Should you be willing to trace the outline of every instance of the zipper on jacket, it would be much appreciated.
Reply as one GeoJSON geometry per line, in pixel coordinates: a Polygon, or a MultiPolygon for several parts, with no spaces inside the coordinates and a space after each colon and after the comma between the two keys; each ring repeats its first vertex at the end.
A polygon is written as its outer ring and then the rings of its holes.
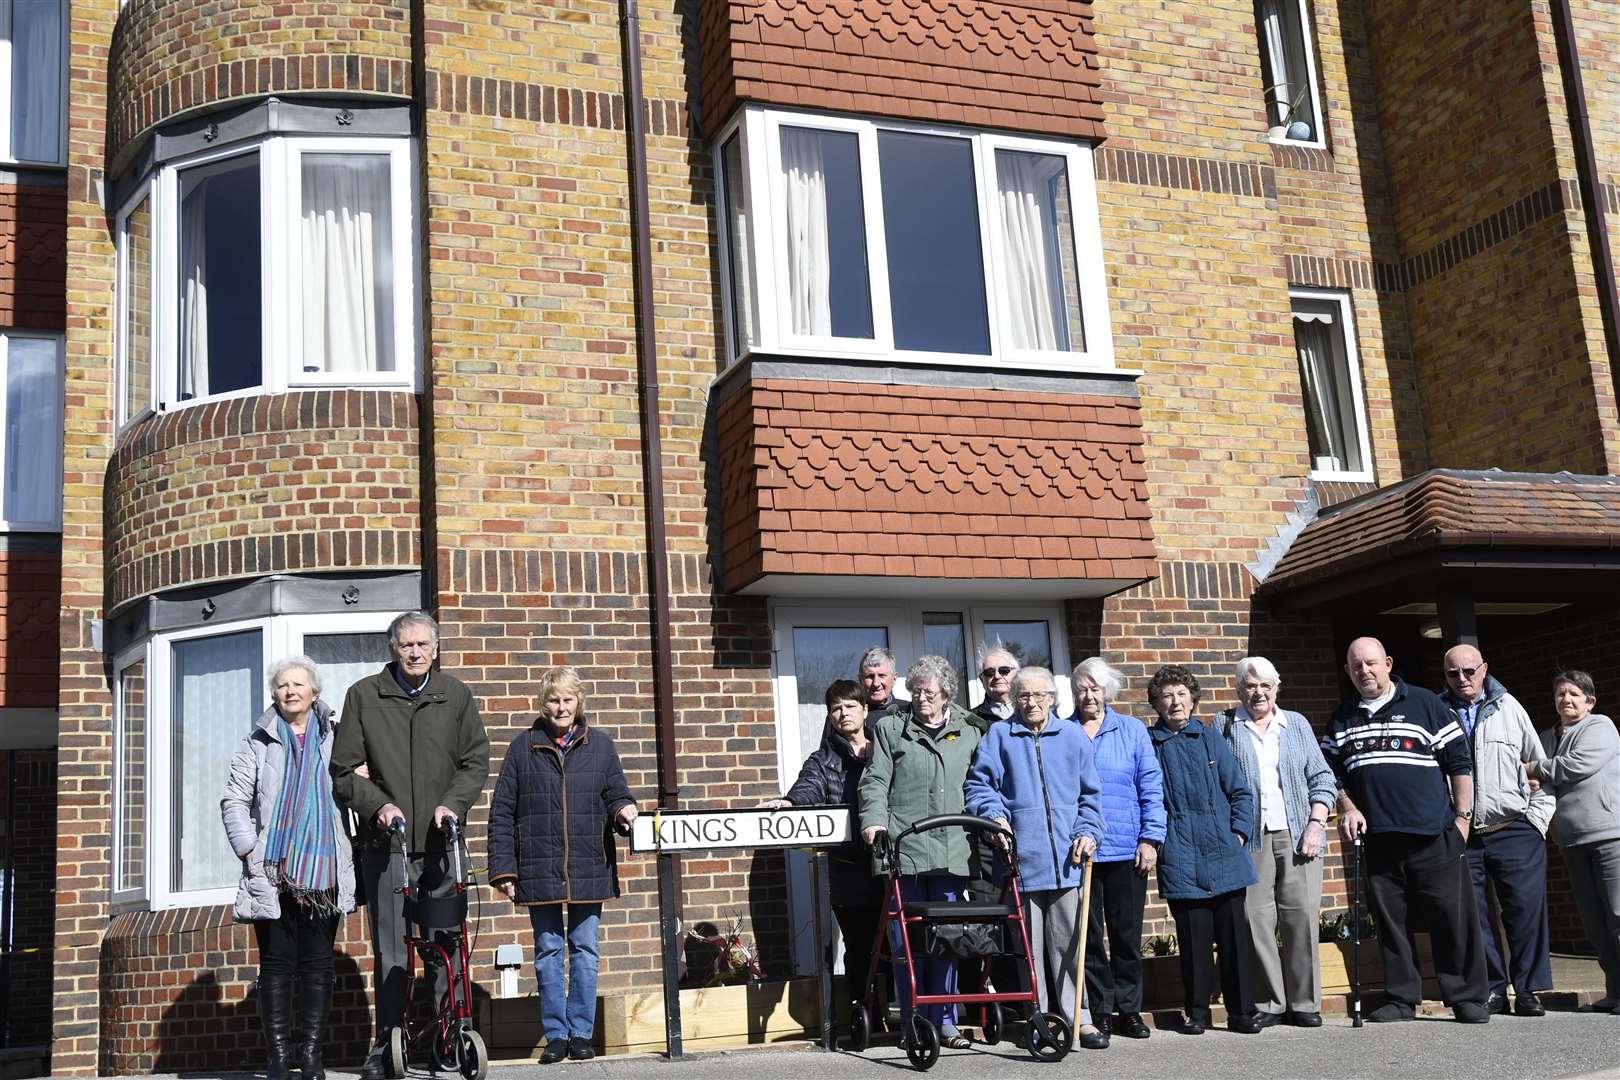
{"type": "Polygon", "coordinates": [[[557,755],[561,786],[560,790],[562,811],[563,874],[564,898],[565,902],[571,895],[571,881],[569,875],[570,852],[568,818],[568,800],[565,755],[563,750],[553,745],[546,745],[544,749],[557,755]]]}
{"type": "Polygon", "coordinates": [[[1035,745],[1035,752],[1046,819],[1046,828],[1054,866],[1054,888],[1061,888],[1061,865],[1058,860],[1057,849],[1052,827],[1052,813],[1045,775],[1041,745],[1041,732],[1032,732],[1035,745]]]}

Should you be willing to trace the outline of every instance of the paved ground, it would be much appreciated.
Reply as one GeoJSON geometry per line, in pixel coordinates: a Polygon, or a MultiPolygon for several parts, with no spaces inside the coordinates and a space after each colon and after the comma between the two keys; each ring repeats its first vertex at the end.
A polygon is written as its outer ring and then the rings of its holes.
{"type": "MultiPolygon", "coordinates": [[[[1620,1017],[1564,1012],[1533,1020],[1497,1016],[1489,1026],[1468,1026],[1437,1018],[1354,1029],[1344,1019],[1332,1019],[1316,1031],[1280,1028],[1247,1037],[1216,1030],[1198,1038],[1158,1032],[1146,1042],[1117,1039],[1107,1052],[1074,1051],[1063,1063],[1039,1064],[1010,1045],[945,1053],[929,1075],[945,1078],[1097,1076],[1121,1076],[1141,1080],[1262,1080],[1266,1078],[1533,1078],[1620,1078],[1620,1017]]],[[[533,1064],[497,1065],[491,1069],[490,1080],[584,1080],[600,1077],[616,1080],[786,1080],[826,1077],[872,1080],[907,1076],[912,1070],[897,1048],[875,1048],[864,1055],[823,1053],[798,1047],[763,1048],[697,1055],[673,1063],[658,1057],[618,1058],[545,1067],[533,1064]]],[[[429,1080],[431,1073],[413,1070],[412,1077],[429,1080]]]]}

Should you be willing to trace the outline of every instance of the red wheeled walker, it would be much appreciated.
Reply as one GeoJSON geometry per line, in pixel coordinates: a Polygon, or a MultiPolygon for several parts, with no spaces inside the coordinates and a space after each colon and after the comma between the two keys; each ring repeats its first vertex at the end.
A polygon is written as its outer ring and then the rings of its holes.
{"type": "Polygon", "coordinates": [[[1073,1046],[1073,1032],[1068,1022],[1056,1012],[1041,1012],[1029,936],[1020,898],[1016,837],[989,819],[964,814],[932,816],[917,822],[895,837],[880,835],[879,855],[887,869],[886,899],[870,961],[864,993],[851,1018],[850,1046],[859,1053],[870,1045],[873,1013],[878,1003],[877,968],[890,924],[901,919],[906,932],[900,935],[902,954],[893,958],[897,978],[909,979],[911,1012],[901,1034],[909,1061],[920,1071],[929,1069],[939,1060],[941,1034],[920,1007],[953,1004],[982,1006],[984,1040],[992,1046],[1001,1040],[1001,1004],[1022,1005],[1027,1024],[1027,1047],[1035,1059],[1052,1063],[1063,1059],[1073,1046]],[[1002,862],[1004,885],[999,903],[904,901],[901,891],[901,842],[906,836],[939,828],[959,828],[1005,839],[1005,847],[992,844],[1002,862]],[[925,951],[988,959],[992,955],[1022,956],[1026,969],[1026,990],[946,994],[920,994],[916,974],[914,937],[922,938],[925,951]]]}
{"type": "Polygon", "coordinates": [[[406,822],[397,817],[391,827],[391,857],[398,857],[405,926],[404,998],[406,1002],[403,1025],[389,1030],[387,1064],[390,1077],[403,1078],[410,1055],[431,1039],[431,1053],[438,1071],[458,1073],[467,1080],[485,1080],[490,1059],[483,1038],[473,1029],[467,928],[468,892],[464,874],[464,839],[455,817],[446,816],[444,823],[455,891],[449,896],[435,897],[424,895],[418,883],[412,883],[406,822]],[[413,958],[420,953],[425,970],[435,961],[446,966],[447,988],[431,1021],[417,1025],[410,1020],[415,978],[413,958]],[[412,934],[413,923],[421,934],[412,934]]]}

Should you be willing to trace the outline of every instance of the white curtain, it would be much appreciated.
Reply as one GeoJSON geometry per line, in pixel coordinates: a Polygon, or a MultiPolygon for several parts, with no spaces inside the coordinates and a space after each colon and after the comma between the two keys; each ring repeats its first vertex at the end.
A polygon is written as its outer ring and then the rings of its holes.
{"type": "Polygon", "coordinates": [[[1349,443],[1343,426],[1348,398],[1341,395],[1333,342],[1334,327],[1324,316],[1303,319],[1296,317],[1294,326],[1297,352],[1306,400],[1311,452],[1314,458],[1332,457],[1337,468],[1359,468],[1359,453],[1352,463],[1349,443]]]}
{"type": "Polygon", "coordinates": [[[302,158],[303,252],[303,369],[314,372],[373,372],[393,369],[393,278],[390,158],[385,155],[340,155],[307,153],[302,158]]]}
{"type": "Polygon", "coordinates": [[[349,687],[362,678],[374,673],[390,659],[387,635],[382,632],[372,633],[306,635],[303,642],[305,654],[317,664],[322,688],[320,696],[334,711],[340,713],[349,687]]]}
{"type": "Polygon", "coordinates": [[[787,186],[788,282],[791,333],[824,336],[831,334],[831,305],[826,177],[820,132],[786,127],[781,130],[783,168],[787,186]]]}
{"type": "Polygon", "coordinates": [[[997,152],[997,167],[1002,214],[1003,288],[1013,347],[1020,349],[1043,350],[1067,350],[1069,346],[1061,269],[1058,263],[1054,231],[1053,181],[1065,173],[1064,160],[1052,156],[1017,152],[997,152]]]}
{"type": "Polygon", "coordinates": [[[206,177],[192,179],[182,178],[182,185],[191,185],[192,191],[182,193],[180,216],[180,295],[177,361],[177,392],[181,399],[204,397],[209,393],[209,326],[207,292],[207,205],[208,185],[206,177]]]}
{"type": "Polygon", "coordinates": [[[1262,32],[1265,38],[1270,69],[1267,73],[1267,80],[1271,85],[1268,101],[1272,125],[1284,123],[1289,113],[1295,91],[1289,80],[1288,53],[1286,42],[1286,26],[1283,4],[1292,0],[1261,0],[1261,14],[1262,32]]]}
{"type": "Polygon", "coordinates": [[[235,883],[241,868],[219,823],[219,803],[236,745],[262,711],[262,634],[257,630],[217,637],[177,642],[173,647],[172,753],[173,829],[172,840],[173,888],[179,891],[219,888],[235,883]]]}
{"type": "Polygon", "coordinates": [[[60,160],[64,121],[61,98],[62,28],[62,0],[12,0],[11,49],[12,74],[10,91],[12,95],[11,136],[13,157],[27,161],[55,162],[60,160]]]}
{"type": "Polygon", "coordinates": [[[146,707],[146,665],[144,660],[128,665],[119,675],[120,717],[119,748],[119,803],[116,809],[116,823],[119,855],[114,884],[114,890],[145,888],[145,874],[147,743],[146,707]]]}
{"type": "Polygon", "coordinates": [[[724,154],[725,182],[728,203],[730,252],[735,333],[739,350],[750,347],[755,339],[753,304],[751,212],[742,161],[740,138],[734,135],[726,146],[724,154]]]}
{"type": "Polygon", "coordinates": [[[12,337],[6,342],[6,423],[5,440],[4,517],[8,522],[53,525],[60,520],[62,425],[61,393],[63,377],[59,360],[58,344],[55,339],[12,337]]]}

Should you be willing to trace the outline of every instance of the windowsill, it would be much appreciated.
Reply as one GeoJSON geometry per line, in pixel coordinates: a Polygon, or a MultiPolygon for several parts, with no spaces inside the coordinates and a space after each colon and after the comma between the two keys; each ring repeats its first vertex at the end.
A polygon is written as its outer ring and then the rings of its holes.
{"type": "Polygon", "coordinates": [[[0,534],[38,534],[59,536],[62,531],[62,523],[26,522],[28,521],[14,522],[0,520],[0,534]]]}
{"type": "Polygon", "coordinates": [[[1327,150],[1325,140],[1297,140],[1284,137],[1276,137],[1268,135],[1268,142],[1274,146],[1283,146],[1304,149],[1327,150]]]}
{"type": "Polygon", "coordinates": [[[810,349],[799,347],[779,347],[772,349],[749,349],[736,356],[715,379],[716,384],[724,382],[737,370],[755,360],[798,360],[839,364],[933,368],[955,368],[972,371],[986,371],[1001,374],[1057,374],[1079,376],[1091,375],[1134,380],[1143,374],[1142,370],[1121,368],[1110,362],[1077,362],[1053,358],[1047,361],[1024,353],[1008,359],[992,355],[914,352],[910,351],[862,352],[810,349]]]}
{"type": "Polygon", "coordinates": [[[1320,471],[1312,470],[1308,475],[1308,480],[1320,482],[1361,483],[1375,483],[1375,475],[1369,471],[1354,472],[1338,471],[1320,471]]]}
{"type": "Polygon", "coordinates": [[[120,426],[117,433],[120,438],[148,418],[166,413],[180,412],[191,408],[252,397],[337,389],[370,390],[393,390],[408,393],[420,392],[414,382],[408,378],[396,378],[391,375],[387,378],[371,381],[352,378],[336,378],[317,381],[306,376],[290,382],[284,387],[255,387],[214,395],[171,402],[159,409],[145,408],[120,426]]]}

